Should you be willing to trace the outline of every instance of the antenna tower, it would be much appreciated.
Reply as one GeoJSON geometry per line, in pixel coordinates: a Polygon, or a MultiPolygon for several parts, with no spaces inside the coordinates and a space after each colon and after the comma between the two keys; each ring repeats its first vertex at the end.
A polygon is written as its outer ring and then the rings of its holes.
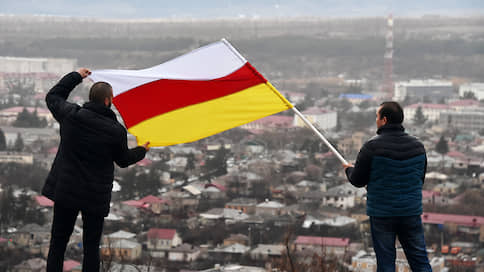
{"type": "Polygon", "coordinates": [[[394,96],[393,70],[393,17],[391,13],[387,19],[387,28],[385,40],[386,41],[385,45],[384,64],[384,78],[383,91],[388,93],[387,94],[390,99],[394,96]]]}

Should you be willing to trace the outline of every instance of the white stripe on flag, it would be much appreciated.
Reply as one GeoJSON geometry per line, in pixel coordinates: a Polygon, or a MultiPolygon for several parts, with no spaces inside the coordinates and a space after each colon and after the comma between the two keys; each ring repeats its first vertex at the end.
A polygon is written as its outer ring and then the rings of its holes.
{"type": "Polygon", "coordinates": [[[114,97],[137,86],[161,79],[200,80],[210,80],[226,76],[242,67],[247,62],[237,55],[233,48],[224,41],[220,41],[205,46],[156,66],[150,68],[139,70],[97,70],[93,71],[90,77],[94,82],[103,81],[110,83],[113,88],[114,97]]]}

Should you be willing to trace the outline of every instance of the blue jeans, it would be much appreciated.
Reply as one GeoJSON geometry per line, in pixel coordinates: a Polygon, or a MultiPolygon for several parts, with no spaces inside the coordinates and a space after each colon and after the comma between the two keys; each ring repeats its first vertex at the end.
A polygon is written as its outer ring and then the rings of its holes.
{"type": "Polygon", "coordinates": [[[402,246],[411,269],[413,272],[428,271],[432,271],[431,267],[428,260],[424,237],[424,233],[420,216],[384,217],[370,217],[370,221],[373,245],[377,260],[377,272],[386,272],[388,271],[395,272],[395,264],[396,254],[395,243],[397,235],[402,246]]]}

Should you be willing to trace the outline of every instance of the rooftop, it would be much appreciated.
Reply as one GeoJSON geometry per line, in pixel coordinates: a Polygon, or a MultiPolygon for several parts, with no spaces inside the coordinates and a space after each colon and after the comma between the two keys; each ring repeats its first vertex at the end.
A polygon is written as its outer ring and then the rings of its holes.
{"type": "Polygon", "coordinates": [[[38,205],[44,207],[52,207],[54,206],[54,202],[46,197],[44,196],[34,196],[35,200],[38,205]]]}
{"type": "Polygon", "coordinates": [[[450,214],[428,213],[423,213],[421,217],[423,223],[432,224],[438,224],[453,223],[462,226],[480,226],[484,225],[484,217],[477,216],[461,215],[450,214]]]}
{"type": "Polygon", "coordinates": [[[158,239],[169,240],[173,239],[176,233],[176,230],[174,229],[166,229],[150,228],[147,234],[148,239],[158,239]]]}
{"type": "Polygon", "coordinates": [[[108,235],[106,236],[109,238],[126,239],[130,239],[135,237],[137,235],[134,233],[128,232],[121,230],[116,232],[115,232],[108,235]]]}
{"type": "Polygon", "coordinates": [[[405,108],[414,109],[420,107],[423,109],[449,109],[449,106],[444,104],[440,104],[422,103],[416,103],[418,104],[414,104],[406,106],[405,108]]]}
{"type": "Polygon", "coordinates": [[[349,245],[349,238],[342,238],[328,237],[306,236],[298,236],[294,243],[297,244],[320,245],[318,246],[339,246],[343,247],[349,245]]]}

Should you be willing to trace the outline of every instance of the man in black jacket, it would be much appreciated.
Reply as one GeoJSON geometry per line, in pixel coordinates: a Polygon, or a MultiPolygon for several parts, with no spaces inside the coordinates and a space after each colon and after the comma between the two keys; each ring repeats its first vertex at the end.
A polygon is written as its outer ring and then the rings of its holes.
{"type": "Polygon", "coordinates": [[[420,216],[422,212],[422,188],[425,177],[427,162],[425,148],[419,140],[405,133],[402,123],[404,118],[403,110],[397,102],[383,102],[377,111],[376,124],[378,128],[377,135],[364,144],[357,157],[355,165],[348,164],[344,166],[348,180],[356,187],[367,186],[367,214],[370,218],[370,224],[373,242],[373,247],[376,254],[378,272],[395,271],[395,260],[396,256],[395,243],[397,235],[403,248],[412,271],[431,271],[427,255],[422,224],[420,216]]]}
{"type": "Polygon", "coordinates": [[[112,101],[112,87],[106,82],[97,82],[91,87],[89,95],[90,101],[81,106],[66,101],[71,91],[86,77],[91,73],[87,68],[81,68],[76,72],[72,72],[64,76],[48,93],[46,97],[47,106],[60,125],[60,133],[61,139],[58,151],[43,189],[42,194],[55,202],[50,245],[47,263],[47,272],[62,271],[65,250],[80,210],[83,222],[83,249],[84,255],[82,271],[99,271],[100,264],[99,245],[105,216],[109,213],[115,161],[120,167],[126,167],[139,161],[145,157],[149,143],[130,149],[127,145],[127,133],[125,128],[118,122],[114,113],[110,108],[112,101]]]}

